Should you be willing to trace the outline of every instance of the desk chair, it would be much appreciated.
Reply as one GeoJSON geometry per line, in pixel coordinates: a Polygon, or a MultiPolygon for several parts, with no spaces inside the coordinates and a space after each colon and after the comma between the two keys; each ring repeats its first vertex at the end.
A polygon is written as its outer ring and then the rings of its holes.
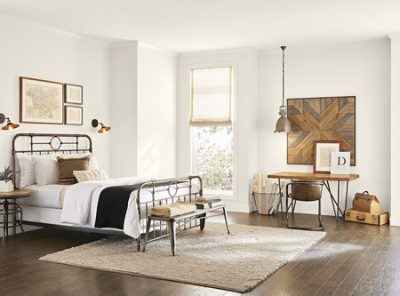
{"type": "Polygon", "coordinates": [[[288,228],[296,229],[309,230],[319,231],[324,229],[321,220],[321,204],[322,192],[324,183],[320,182],[310,181],[294,181],[286,184],[286,214],[285,216],[286,220],[286,224],[288,228]],[[294,213],[294,209],[297,201],[306,202],[318,201],[318,215],[319,227],[304,227],[296,226],[289,224],[288,217],[289,209],[292,208],[292,214],[294,213]],[[289,205],[289,198],[291,199],[291,203],[289,205]]]}

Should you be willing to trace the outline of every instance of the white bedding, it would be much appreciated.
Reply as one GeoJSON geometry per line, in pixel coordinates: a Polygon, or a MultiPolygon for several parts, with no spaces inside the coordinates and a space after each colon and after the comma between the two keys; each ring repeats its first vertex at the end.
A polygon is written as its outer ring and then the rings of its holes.
{"type": "MultiPolygon", "coordinates": [[[[22,207],[30,210],[24,218],[25,221],[39,222],[53,224],[68,225],[93,228],[96,221],[97,207],[101,191],[109,186],[130,185],[138,184],[150,180],[150,178],[142,177],[133,177],[131,178],[124,178],[110,179],[103,181],[84,182],[72,185],[59,185],[55,184],[40,186],[35,185],[27,187],[32,190],[32,195],[25,199],[20,199],[22,207]],[[56,213],[58,214],[52,215],[50,221],[47,216],[42,214],[47,212],[56,213]]],[[[136,238],[145,231],[144,227],[145,223],[139,219],[137,204],[137,191],[133,191],[128,202],[128,207],[125,218],[123,232],[127,235],[136,238]]],[[[152,201],[152,194],[149,188],[141,191],[141,203],[152,201]]],[[[166,189],[168,186],[158,187],[158,191],[155,196],[156,200],[164,199],[169,197],[168,191],[159,191],[160,188],[166,189]]],[[[189,193],[189,187],[180,185],[178,188],[177,195],[185,195],[189,193]]],[[[146,206],[141,206],[142,219],[146,219],[146,206]]],[[[197,186],[193,186],[192,191],[194,193],[198,191],[197,186]]],[[[171,185],[171,193],[175,193],[175,187],[171,185]]]]}
{"type": "MultiPolygon", "coordinates": [[[[150,180],[150,178],[142,177],[134,177],[130,178],[109,179],[104,181],[99,181],[79,183],[71,186],[66,189],[64,195],[64,202],[61,215],[61,222],[66,223],[84,226],[88,225],[94,228],[96,220],[97,206],[101,191],[106,188],[112,186],[129,185],[133,185],[145,182],[150,180]]],[[[123,230],[126,235],[136,238],[144,231],[141,226],[137,205],[137,191],[133,191],[130,196],[127,210],[124,222],[123,230]]],[[[152,196],[150,192],[146,190],[141,192],[141,203],[151,201],[152,196]]],[[[177,195],[188,194],[188,187],[178,187],[177,195]]],[[[160,199],[168,197],[168,192],[164,191],[156,193],[156,199],[160,199]]],[[[171,193],[176,192],[173,188],[171,193]]]]}
{"type": "Polygon", "coordinates": [[[49,185],[42,185],[44,186],[32,185],[25,188],[32,190],[31,196],[26,198],[21,199],[17,202],[23,205],[37,207],[48,208],[61,209],[63,206],[63,191],[71,185],[65,185],[53,184],[49,185]]]}

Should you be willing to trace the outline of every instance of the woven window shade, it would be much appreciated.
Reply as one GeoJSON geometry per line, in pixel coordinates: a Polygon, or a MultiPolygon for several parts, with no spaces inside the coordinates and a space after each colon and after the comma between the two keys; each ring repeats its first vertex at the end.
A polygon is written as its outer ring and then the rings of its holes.
{"type": "Polygon", "coordinates": [[[191,81],[192,85],[191,94],[191,108],[189,121],[192,126],[228,125],[232,124],[231,112],[232,106],[232,67],[223,67],[219,68],[192,69],[191,74],[191,81]]]}

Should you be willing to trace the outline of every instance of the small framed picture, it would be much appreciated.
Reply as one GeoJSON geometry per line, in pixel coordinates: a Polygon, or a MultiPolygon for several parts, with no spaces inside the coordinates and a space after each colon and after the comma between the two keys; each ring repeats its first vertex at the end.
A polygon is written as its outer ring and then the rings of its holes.
{"type": "Polygon", "coordinates": [[[68,125],[83,125],[83,107],[79,106],[65,106],[65,124],[68,125]]]}
{"type": "Polygon", "coordinates": [[[351,161],[350,156],[350,152],[332,152],[331,155],[331,174],[350,174],[350,163],[351,161]]]}
{"type": "Polygon", "coordinates": [[[340,152],[341,146],[341,142],[339,141],[314,141],[314,165],[313,167],[314,173],[330,173],[331,169],[331,153],[334,152],[340,152]]]}
{"type": "Polygon", "coordinates": [[[65,103],[68,104],[78,104],[82,105],[83,103],[83,86],[70,84],[65,84],[65,103]]]}

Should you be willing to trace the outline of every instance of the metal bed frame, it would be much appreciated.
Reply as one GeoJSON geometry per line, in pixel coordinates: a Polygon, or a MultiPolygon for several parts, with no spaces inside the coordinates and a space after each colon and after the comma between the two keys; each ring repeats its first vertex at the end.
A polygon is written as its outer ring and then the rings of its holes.
{"type": "MultiPolygon", "coordinates": [[[[137,192],[137,203],[140,225],[141,229],[146,229],[146,219],[150,212],[152,207],[159,205],[167,204],[178,201],[194,202],[195,199],[203,195],[202,181],[199,176],[190,176],[186,177],[157,180],[153,180],[142,183],[137,192]],[[145,191],[149,191],[152,197],[150,201],[141,201],[141,195],[145,191]],[[166,197],[160,199],[155,196],[163,191],[166,197]],[[182,193],[178,194],[179,190],[187,188],[186,193],[182,193]]],[[[12,163],[14,171],[16,170],[16,154],[40,155],[61,154],[81,154],[93,152],[93,145],[90,136],[83,134],[63,134],[41,133],[21,133],[14,136],[12,143],[12,163]],[[19,148],[20,144],[23,148],[19,148]]],[[[42,227],[49,227],[61,229],[93,233],[109,235],[125,235],[122,230],[116,229],[106,229],[90,227],[83,227],[53,224],[28,221],[22,221],[23,224],[42,227]]],[[[169,232],[166,222],[158,221],[153,221],[151,234],[149,235],[148,242],[153,241],[168,236],[169,232]]],[[[177,224],[177,231],[201,226],[197,219],[186,219],[177,224]]],[[[136,239],[137,250],[144,244],[145,232],[136,239]]],[[[16,185],[14,173],[14,183],[16,185]]]]}

